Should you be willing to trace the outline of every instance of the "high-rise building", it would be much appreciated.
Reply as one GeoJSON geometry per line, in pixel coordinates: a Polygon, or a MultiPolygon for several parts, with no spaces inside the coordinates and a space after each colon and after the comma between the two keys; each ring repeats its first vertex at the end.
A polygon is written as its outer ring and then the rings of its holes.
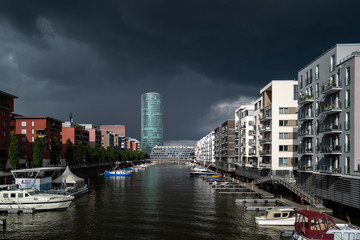
{"type": "Polygon", "coordinates": [[[142,151],[149,154],[151,153],[153,147],[157,145],[162,147],[163,143],[163,118],[162,114],[163,110],[163,97],[158,93],[151,92],[149,93],[142,94],[141,99],[141,135],[142,151]]]}

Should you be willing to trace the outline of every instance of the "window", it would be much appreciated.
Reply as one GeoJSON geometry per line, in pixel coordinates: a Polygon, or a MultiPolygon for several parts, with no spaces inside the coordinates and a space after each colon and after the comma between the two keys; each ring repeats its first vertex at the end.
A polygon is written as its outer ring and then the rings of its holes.
{"type": "Polygon", "coordinates": [[[306,72],[305,85],[306,87],[309,83],[309,76],[308,72],[306,72]]]}
{"type": "Polygon", "coordinates": [[[349,165],[350,167],[350,158],[349,157],[345,157],[345,167],[344,172],[345,174],[349,174],[350,172],[349,165]]]}
{"type": "Polygon", "coordinates": [[[316,102],[315,109],[315,116],[318,116],[319,114],[319,102],[316,102]]]}
{"type": "Polygon", "coordinates": [[[26,134],[27,133],[26,129],[21,129],[21,134],[26,134]]]}
{"type": "Polygon", "coordinates": [[[350,112],[346,112],[345,117],[345,130],[349,130],[350,128],[350,112]]]}
{"type": "Polygon", "coordinates": [[[3,130],[3,137],[6,137],[7,135],[7,131],[5,130],[3,130]]]}
{"type": "Polygon", "coordinates": [[[32,135],[31,140],[33,143],[34,141],[34,137],[32,135]]]}
{"type": "Polygon", "coordinates": [[[302,89],[303,85],[303,76],[301,74],[300,79],[300,89],[302,89]]]}
{"type": "Polygon", "coordinates": [[[294,85],[293,87],[294,93],[293,100],[297,100],[298,98],[298,85],[294,85]]]}
{"type": "Polygon", "coordinates": [[[334,71],[335,69],[335,55],[332,55],[330,58],[330,64],[329,68],[330,72],[334,71]]]}
{"type": "Polygon", "coordinates": [[[288,139],[289,138],[288,133],[286,133],[280,132],[279,135],[279,139],[288,139]]]}
{"type": "Polygon", "coordinates": [[[22,150],[26,150],[26,144],[22,144],[21,147],[22,150]]]}
{"type": "Polygon", "coordinates": [[[26,142],[26,137],[24,136],[22,136],[21,139],[22,142],[26,142]]]}
{"type": "Polygon", "coordinates": [[[316,83],[315,90],[315,98],[318,98],[319,96],[319,83],[316,83]]]}
{"type": "Polygon", "coordinates": [[[3,198],[8,198],[8,196],[9,198],[8,193],[4,193],[3,196],[3,198]]]}
{"type": "Polygon", "coordinates": [[[289,113],[289,109],[287,108],[279,108],[279,114],[288,114],[289,113]]]}
{"type": "Polygon", "coordinates": [[[318,80],[319,78],[319,65],[317,65],[315,69],[315,80],[318,80]]]}
{"type": "Polygon", "coordinates": [[[2,116],[5,117],[7,116],[7,111],[6,110],[2,110],[2,116]]]}
{"type": "Polygon", "coordinates": [[[33,120],[31,126],[34,127],[34,122],[33,120]]]}
{"type": "Polygon", "coordinates": [[[34,134],[34,129],[31,129],[31,134],[34,134]]]}
{"type": "Polygon", "coordinates": [[[10,198],[16,198],[16,193],[11,193],[10,196],[10,198]]]}
{"type": "Polygon", "coordinates": [[[3,140],[2,143],[4,148],[5,147],[6,149],[7,145],[7,140],[3,140]]]}
{"type": "Polygon", "coordinates": [[[279,158],[279,167],[287,167],[288,165],[288,158],[279,158]]]}
{"type": "Polygon", "coordinates": [[[287,152],[288,150],[288,145],[279,145],[279,151],[282,152],[287,152]]]}
{"type": "Polygon", "coordinates": [[[347,91],[346,89],[345,96],[345,108],[349,108],[350,106],[350,89],[348,89],[347,91]]]}
{"type": "Polygon", "coordinates": [[[289,121],[287,120],[279,120],[279,126],[289,126],[289,121]]]}
{"type": "Polygon", "coordinates": [[[350,136],[351,135],[347,134],[345,136],[345,152],[349,152],[350,150],[350,136]]]}
{"type": "Polygon", "coordinates": [[[23,198],[23,193],[18,193],[18,198],[23,198]]]}
{"type": "Polygon", "coordinates": [[[312,76],[313,74],[312,69],[310,69],[309,74],[309,84],[313,83],[312,82],[312,76]]]}
{"type": "Polygon", "coordinates": [[[22,127],[26,127],[27,124],[26,121],[22,121],[21,124],[22,127]]]}
{"type": "Polygon", "coordinates": [[[346,70],[345,77],[345,84],[346,86],[350,84],[350,68],[349,66],[346,70]]]}
{"type": "Polygon", "coordinates": [[[5,120],[2,121],[2,126],[5,127],[7,126],[7,121],[5,120]]]}

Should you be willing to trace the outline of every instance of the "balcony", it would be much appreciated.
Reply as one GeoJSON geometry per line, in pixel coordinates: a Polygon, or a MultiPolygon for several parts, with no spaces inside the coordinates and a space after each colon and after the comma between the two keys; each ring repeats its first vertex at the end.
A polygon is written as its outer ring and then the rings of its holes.
{"type": "Polygon", "coordinates": [[[298,172],[299,170],[302,171],[313,171],[314,169],[315,168],[311,165],[298,165],[298,172]]]}
{"type": "Polygon", "coordinates": [[[314,150],[311,146],[311,148],[300,148],[298,149],[298,153],[303,155],[306,156],[310,156],[314,154],[314,150]]]}
{"type": "Polygon", "coordinates": [[[250,139],[249,142],[250,147],[251,146],[256,145],[256,140],[250,139]]]}
{"type": "Polygon", "coordinates": [[[271,168],[271,163],[260,163],[259,166],[261,168],[271,168]]]}
{"type": "Polygon", "coordinates": [[[251,136],[255,136],[256,134],[257,133],[253,130],[249,130],[249,135],[251,136]]]}
{"type": "Polygon", "coordinates": [[[246,124],[241,124],[240,128],[242,129],[246,129],[246,124]]]}
{"type": "Polygon", "coordinates": [[[325,105],[326,106],[320,109],[320,114],[324,114],[327,115],[341,112],[342,111],[341,107],[341,103],[339,100],[337,104],[330,104],[326,105],[326,103],[324,103],[325,105]]]}
{"type": "Polygon", "coordinates": [[[238,143],[237,145],[236,143],[234,146],[235,149],[238,149],[239,147],[238,143]]]}
{"type": "Polygon", "coordinates": [[[254,156],[256,155],[256,153],[255,149],[249,149],[249,155],[254,156]]]}
{"type": "Polygon", "coordinates": [[[249,126],[255,126],[257,124],[253,121],[250,121],[248,122],[249,126]]]}
{"type": "Polygon", "coordinates": [[[5,108],[10,109],[10,105],[9,104],[5,104],[7,103],[3,101],[0,102],[0,107],[1,107],[5,108]]]}
{"type": "Polygon", "coordinates": [[[272,118],[271,114],[262,114],[260,117],[260,122],[262,122],[267,121],[272,119],[272,118]]]}
{"type": "Polygon", "coordinates": [[[314,137],[314,132],[311,128],[310,130],[308,129],[306,130],[299,130],[298,132],[298,136],[304,138],[309,138],[314,137]]]}
{"type": "Polygon", "coordinates": [[[342,154],[341,150],[341,146],[339,145],[333,145],[327,146],[329,145],[324,145],[320,147],[320,152],[328,155],[334,154],[332,155],[340,155],[342,154]]]}
{"type": "Polygon", "coordinates": [[[309,121],[314,119],[314,115],[313,111],[308,111],[300,113],[299,112],[298,119],[300,121],[309,121]]]}
{"type": "Polygon", "coordinates": [[[271,126],[263,126],[260,130],[260,132],[271,132],[272,128],[271,130],[271,126]]]}
{"type": "Polygon", "coordinates": [[[304,96],[299,96],[298,100],[298,104],[301,105],[302,105],[314,102],[314,96],[312,95],[306,95],[304,96]]]}
{"type": "Polygon", "coordinates": [[[259,142],[261,144],[271,144],[272,142],[271,138],[262,138],[264,139],[260,139],[259,142]]]}
{"type": "Polygon", "coordinates": [[[320,129],[320,132],[326,134],[338,134],[342,132],[341,124],[338,125],[334,124],[325,124],[327,125],[322,125],[320,129]]]}
{"type": "Polygon", "coordinates": [[[259,151],[259,155],[262,156],[271,156],[271,150],[262,150],[264,151],[259,151]]]}
{"type": "Polygon", "coordinates": [[[340,174],[341,173],[341,169],[340,167],[336,168],[332,166],[324,165],[316,165],[315,167],[316,171],[328,173],[340,174]]]}
{"type": "Polygon", "coordinates": [[[327,83],[324,83],[322,87],[321,92],[322,94],[327,95],[335,93],[341,90],[342,89],[341,86],[341,82],[340,80],[337,84],[335,80],[333,80],[333,82],[332,80],[330,84],[330,81],[327,81],[327,83]]]}

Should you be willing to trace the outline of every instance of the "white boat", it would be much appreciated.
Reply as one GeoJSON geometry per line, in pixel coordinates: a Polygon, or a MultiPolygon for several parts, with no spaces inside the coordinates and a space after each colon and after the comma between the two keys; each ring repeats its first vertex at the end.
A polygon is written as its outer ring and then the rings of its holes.
{"type": "Polygon", "coordinates": [[[264,215],[259,217],[255,217],[255,222],[259,225],[283,226],[289,226],[294,225],[295,220],[295,216],[294,209],[290,208],[278,208],[276,209],[272,209],[266,210],[264,215]]]}
{"type": "Polygon", "coordinates": [[[36,189],[21,189],[9,186],[8,185],[8,189],[0,191],[0,211],[17,210],[28,210],[32,209],[36,211],[53,210],[67,209],[75,197],[67,195],[68,196],[61,195],[42,193],[36,189]]]}
{"type": "Polygon", "coordinates": [[[296,211],[295,218],[295,232],[291,238],[291,240],[302,240],[327,239],[331,240],[335,239],[337,240],[360,239],[360,229],[354,227],[349,224],[336,224],[330,216],[320,213],[306,210],[296,211]]]}

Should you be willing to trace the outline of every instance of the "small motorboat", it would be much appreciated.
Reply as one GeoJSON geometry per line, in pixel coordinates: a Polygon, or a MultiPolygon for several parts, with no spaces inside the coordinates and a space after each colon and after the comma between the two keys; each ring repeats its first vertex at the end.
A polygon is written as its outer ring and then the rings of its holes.
{"type": "Polygon", "coordinates": [[[105,176],[131,176],[131,173],[127,171],[121,170],[114,170],[112,171],[105,171],[105,176]]]}
{"type": "Polygon", "coordinates": [[[203,179],[206,180],[212,178],[221,178],[221,175],[210,175],[208,176],[203,176],[203,179]]]}
{"type": "Polygon", "coordinates": [[[294,225],[295,219],[295,210],[292,208],[279,208],[275,209],[272,209],[266,210],[264,215],[259,217],[255,217],[255,222],[259,225],[283,226],[289,226],[294,225]]]}
{"type": "Polygon", "coordinates": [[[36,189],[20,189],[16,186],[12,185],[8,186],[6,190],[0,190],[0,211],[19,210],[32,210],[39,211],[52,210],[67,209],[73,200],[75,196],[65,195],[67,196],[62,195],[43,193],[36,189]]]}
{"type": "Polygon", "coordinates": [[[294,240],[327,239],[331,240],[335,239],[337,240],[354,239],[360,239],[360,229],[354,227],[350,224],[336,224],[331,217],[325,214],[312,211],[304,210],[296,211],[295,216],[295,231],[290,240],[294,240]]]}

